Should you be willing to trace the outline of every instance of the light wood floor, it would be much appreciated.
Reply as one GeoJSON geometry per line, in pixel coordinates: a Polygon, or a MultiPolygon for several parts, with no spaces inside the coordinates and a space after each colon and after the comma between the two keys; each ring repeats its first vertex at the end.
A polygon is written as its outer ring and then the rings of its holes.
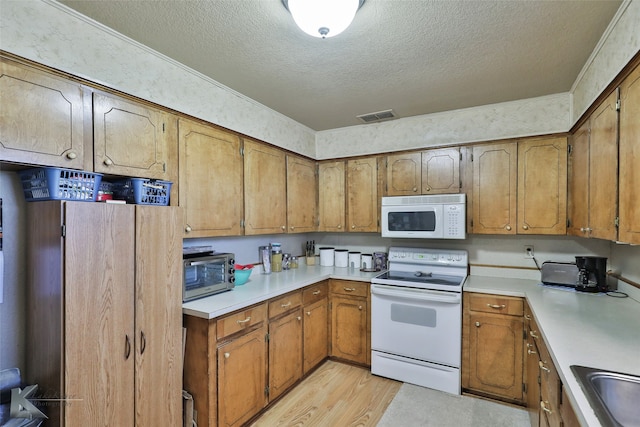
{"type": "Polygon", "coordinates": [[[372,375],[369,370],[328,360],[258,419],[252,426],[258,427],[273,426],[325,426],[329,427],[366,426],[375,426],[398,391],[403,382],[400,382],[372,375]]]}

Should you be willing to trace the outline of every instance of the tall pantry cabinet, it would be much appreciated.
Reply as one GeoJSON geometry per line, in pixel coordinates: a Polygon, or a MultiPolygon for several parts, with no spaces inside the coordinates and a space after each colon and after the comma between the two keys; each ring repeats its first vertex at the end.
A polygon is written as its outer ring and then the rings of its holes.
{"type": "Polygon", "coordinates": [[[50,425],[75,426],[107,425],[132,426],[181,425],[182,360],[180,279],[181,275],[182,220],[180,208],[170,207],[53,201],[27,203],[28,239],[28,317],[27,382],[39,385],[39,393],[69,400],[57,405],[47,405],[50,425]]]}

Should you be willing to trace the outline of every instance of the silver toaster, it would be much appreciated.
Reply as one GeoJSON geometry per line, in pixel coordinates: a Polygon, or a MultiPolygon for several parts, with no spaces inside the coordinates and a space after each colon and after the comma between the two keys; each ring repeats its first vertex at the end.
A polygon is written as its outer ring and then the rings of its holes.
{"type": "Polygon", "coordinates": [[[541,271],[541,279],[543,284],[551,285],[576,286],[578,280],[579,272],[578,268],[575,263],[566,263],[546,261],[542,264],[541,271]]]}

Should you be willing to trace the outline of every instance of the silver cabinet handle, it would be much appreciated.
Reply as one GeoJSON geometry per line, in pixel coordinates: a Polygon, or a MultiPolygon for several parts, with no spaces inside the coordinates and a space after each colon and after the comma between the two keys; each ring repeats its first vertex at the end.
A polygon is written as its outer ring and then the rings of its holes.
{"type": "Polygon", "coordinates": [[[536,339],[540,338],[538,337],[540,336],[536,335],[536,332],[538,331],[530,331],[530,336],[536,339]]]}
{"type": "Polygon", "coordinates": [[[508,225],[505,227],[507,231],[511,231],[512,229],[510,225],[508,225]]]}
{"type": "Polygon", "coordinates": [[[291,306],[291,301],[288,302],[283,304],[281,304],[281,308],[286,308],[290,306],[291,306]]]}
{"type": "Polygon", "coordinates": [[[480,322],[475,322],[475,326],[478,327],[482,326],[481,325],[480,322]]]}
{"type": "Polygon", "coordinates": [[[356,290],[357,289],[353,288],[344,287],[344,289],[343,287],[344,291],[348,292],[352,292],[356,290]]]}
{"type": "Polygon", "coordinates": [[[190,225],[186,225],[185,229],[185,233],[186,232],[188,233],[192,231],[192,227],[190,225]]]}
{"type": "Polygon", "coordinates": [[[314,295],[318,295],[322,292],[319,290],[314,291],[312,294],[314,295]]]}
{"type": "Polygon", "coordinates": [[[359,307],[358,305],[358,309],[361,310],[364,308],[360,305],[359,307]]]}
{"type": "Polygon", "coordinates": [[[297,316],[297,320],[300,321],[302,320],[302,317],[301,316],[297,316]]]}
{"type": "Polygon", "coordinates": [[[503,304],[501,305],[487,304],[488,307],[495,309],[501,309],[506,308],[506,305],[503,304]]]}
{"type": "Polygon", "coordinates": [[[310,313],[312,312],[308,311],[305,313],[309,316],[312,314],[310,313]]]}
{"type": "Polygon", "coordinates": [[[545,366],[546,363],[542,361],[539,361],[539,365],[540,369],[541,369],[548,373],[551,372],[550,369],[545,366]]]}
{"type": "Polygon", "coordinates": [[[224,356],[227,360],[230,356],[230,353],[226,352],[225,351],[224,356]]]}
{"type": "Polygon", "coordinates": [[[244,320],[237,320],[237,323],[240,324],[244,324],[250,321],[251,319],[250,315],[249,317],[248,317],[244,320]]]}
{"type": "Polygon", "coordinates": [[[527,351],[529,355],[536,354],[537,354],[536,351],[534,351],[530,349],[527,350],[527,351]]]}
{"type": "Polygon", "coordinates": [[[551,409],[547,408],[548,402],[542,401],[541,400],[540,405],[541,409],[546,412],[550,414],[554,412],[551,409]]]}
{"type": "Polygon", "coordinates": [[[524,230],[528,230],[529,228],[530,227],[526,224],[524,224],[523,227],[524,230]]]}
{"type": "Polygon", "coordinates": [[[113,161],[111,159],[107,158],[103,161],[104,165],[109,166],[113,165],[113,161]]]}
{"type": "Polygon", "coordinates": [[[530,315],[526,314],[525,316],[524,314],[524,318],[527,320],[532,320],[532,317],[530,315]]]}
{"type": "Polygon", "coordinates": [[[342,228],[342,225],[338,225],[337,228],[340,229],[342,228]]]}
{"type": "Polygon", "coordinates": [[[77,158],[77,154],[75,152],[71,151],[66,154],[67,159],[72,160],[76,159],[77,158]]]}

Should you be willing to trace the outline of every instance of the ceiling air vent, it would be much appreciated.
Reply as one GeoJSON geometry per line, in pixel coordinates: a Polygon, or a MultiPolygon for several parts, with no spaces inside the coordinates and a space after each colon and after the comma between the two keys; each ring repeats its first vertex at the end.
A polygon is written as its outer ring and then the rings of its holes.
{"type": "Polygon", "coordinates": [[[371,123],[384,121],[389,120],[396,118],[396,116],[390,108],[389,110],[379,111],[380,112],[369,113],[357,116],[361,120],[365,123],[371,123]]]}

